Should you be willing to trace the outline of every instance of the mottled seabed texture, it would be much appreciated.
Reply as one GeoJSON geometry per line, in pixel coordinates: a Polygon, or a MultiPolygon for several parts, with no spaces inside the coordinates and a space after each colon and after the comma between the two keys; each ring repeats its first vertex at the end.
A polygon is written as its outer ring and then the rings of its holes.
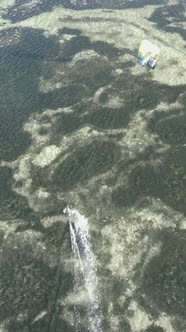
{"type": "Polygon", "coordinates": [[[186,29],[185,0],[163,0],[1,0],[0,5],[0,234],[0,332],[75,332],[74,315],[74,305],[81,307],[82,323],[81,332],[89,332],[89,327],[84,314],[88,299],[79,291],[74,289],[74,263],[72,257],[69,227],[62,212],[67,202],[88,219],[92,246],[95,257],[99,293],[103,315],[102,332],[186,332],[186,29]],[[161,54],[156,70],[149,71],[138,65],[136,56],[139,43],[145,37],[160,46],[161,54]]]}

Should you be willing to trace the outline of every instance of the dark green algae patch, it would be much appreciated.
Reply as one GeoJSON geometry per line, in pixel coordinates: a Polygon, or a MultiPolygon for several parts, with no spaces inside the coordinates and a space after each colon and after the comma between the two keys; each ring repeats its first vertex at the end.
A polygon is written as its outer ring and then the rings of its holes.
{"type": "Polygon", "coordinates": [[[0,31],[0,39],[1,43],[0,54],[0,71],[1,83],[0,94],[1,104],[0,115],[1,119],[0,124],[0,160],[11,161],[17,159],[19,155],[24,153],[31,144],[31,138],[29,134],[23,131],[24,124],[28,119],[30,115],[36,112],[41,112],[43,107],[43,97],[39,90],[39,83],[41,75],[45,76],[50,73],[51,66],[43,63],[48,59],[54,58],[59,52],[59,48],[55,38],[48,39],[43,35],[43,31],[30,28],[11,28],[0,31]]]}
{"type": "Polygon", "coordinates": [[[152,258],[145,267],[141,287],[149,303],[154,304],[155,308],[168,314],[177,316],[184,320],[185,319],[186,301],[186,234],[185,230],[179,231],[174,231],[168,230],[157,233],[157,237],[161,242],[161,246],[160,253],[152,258]]]}
{"type": "Polygon", "coordinates": [[[67,322],[58,316],[55,312],[59,311],[63,312],[63,309],[58,299],[63,298],[67,295],[71,288],[73,283],[73,277],[71,273],[65,269],[65,259],[70,258],[71,252],[69,244],[69,233],[64,224],[60,222],[41,232],[28,230],[26,231],[9,234],[5,241],[2,234],[1,250],[0,291],[1,296],[0,301],[0,313],[1,321],[4,320],[4,325],[8,331],[60,331],[59,326],[67,331],[72,331],[68,326],[67,322]]]}
{"type": "Polygon", "coordinates": [[[164,163],[163,163],[158,166],[154,166],[150,163],[147,162],[146,165],[139,165],[135,167],[131,172],[129,177],[129,181],[127,186],[120,186],[112,193],[113,203],[117,206],[124,206],[129,207],[134,205],[138,197],[142,195],[160,198],[166,205],[171,207],[175,210],[179,211],[186,214],[186,192],[185,177],[186,171],[185,148],[180,146],[180,148],[176,147],[171,149],[170,150],[165,157],[164,163]]]}

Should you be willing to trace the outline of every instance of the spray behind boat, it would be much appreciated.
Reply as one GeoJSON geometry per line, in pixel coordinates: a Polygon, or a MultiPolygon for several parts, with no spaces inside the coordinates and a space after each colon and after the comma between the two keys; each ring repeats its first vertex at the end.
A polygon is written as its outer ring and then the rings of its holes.
{"type": "MultiPolygon", "coordinates": [[[[91,238],[88,225],[88,220],[76,210],[70,209],[68,205],[63,211],[63,212],[67,217],[69,228],[71,243],[72,257],[74,261],[74,293],[77,294],[80,290],[84,289],[85,295],[86,303],[84,303],[85,309],[85,315],[87,323],[87,332],[102,332],[102,323],[103,319],[101,307],[101,301],[99,293],[99,288],[97,275],[96,262],[91,243],[91,238]]],[[[82,305],[74,304],[74,316],[75,326],[76,332],[80,332],[82,331],[81,327],[82,321],[85,317],[81,317],[82,313],[82,305]]]]}

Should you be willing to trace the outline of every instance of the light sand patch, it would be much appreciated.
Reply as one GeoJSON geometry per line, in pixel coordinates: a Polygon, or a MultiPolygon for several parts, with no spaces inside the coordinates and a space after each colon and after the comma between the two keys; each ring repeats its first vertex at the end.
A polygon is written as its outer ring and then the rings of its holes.
{"type": "Polygon", "coordinates": [[[41,219],[40,221],[43,226],[43,227],[47,229],[51,227],[55,224],[63,223],[65,224],[67,223],[66,216],[64,215],[59,215],[61,214],[57,215],[56,215],[52,217],[46,217],[41,219]]]}
{"type": "Polygon", "coordinates": [[[166,332],[176,332],[176,331],[171,324],[170,320],[171,322],[171,320],[169,316],[164,313],[162,313],[157,321],[157,325],[162,327],[166,332]]]}
{"type": "Polygon", "coordinates": [[[130,304],[128,309],[133,313],[133,315],[130,319],[129,317],[130,324],[132,328],[132,331],[135,332],[139,331],[144,330],[149,326],[151,325],[151,321],[149,318],[147,313],[144,312],[146,311],[141,310],[141,309],[135,301],[132,301],[130,304]]]}
{"type": "Polygon", "coordinates": [[[64,300],[66,304],[70,305],[74,305],[81,304],[81,306],[84,302],[84,304],[88,304],[89,302],[89,298],[87,296],[87,291],[83,289],[78,289],[80,290],[76,293],[74,292],[70,294],[69,295],[65,300],[64,300]]]}
{"type": "Polygon", "coordinates": [[[44,147],[40,153],[33,159],[33,164],[37,166],[42,167],[42,168],[50,164],[60,155],[61,151],[61,149],[55,145],[50,145],[45,147],[44,147]]]}
{"type": "Polygon", "coordinates": [[[0,5],[0,10],[3,9],[8,8],[6,7],[13,6],[15,4],[15,0],[1,0],[0,5]]]}
{"type": "Polygon", "coordinates": [[[45,316],[47,315],[47,311],[42,311],[34,318],[33,322],[39,321],[41,319],[45,316]]]}
{"type": "Polygon", "coordinates": [[[149,243],[149,239],[147,235],[142,237],[141,232],[141,228],[146,226],[136,220],[130,220],[122,218],[115,227],[115,231],[113,232],[113,226],[105,226],[102,231],[102,235],[105,242],[110,241],[110,249],[111,259],[108,267],[114,277],[120,277],[122,280],[127,279],[132,280],[132,275],[135,270],[135,266],[139,263],[143,254],[148,251],[149,243]],[[138,248],[137,252],[135,251],[136,245],[138,248]]]}
{"type": "Polygon", "coordinates": [[[142,153],[147,147],[150,144],[154,145],[155,143],[155,139],[156,135],[153,134],[146,130],[146,119],[144,122],[144,117],[149,116],[150,112],[149,111],[147,115],[147,112],[142,110],[135,114],[131,120],[127,129],[126,134],[122,141],[122,145],[126,148],[127,147],[130,154],[131,155],[141,152],[142,153]]]}

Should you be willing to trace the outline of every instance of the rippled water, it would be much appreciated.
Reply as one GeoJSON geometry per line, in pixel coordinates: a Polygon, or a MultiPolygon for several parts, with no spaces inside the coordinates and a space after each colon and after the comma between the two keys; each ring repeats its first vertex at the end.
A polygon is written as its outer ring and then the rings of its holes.
{"type": "Polygon", "coordinates": [[[82,327],[81,332],[94,331],[114,332],[123,331],[184,331],[186,327],[184,312],[186,308],[185,263],[186,194],[185,113],[186,102],[185,31],[185,0],[147,1],[125,0],[2,0],[0,6],[0,192],[0,331],[32,331],[37,332],[74,331],[74,307],[76,311],[77,328],[82,327]],[[160,47],[160,57],[155,71],[148,71],[137,63],[137,47],[145,37],[160,47]],[[85,218],[69,226],[62,210],[69,203],[73,209],[77,209],[85,218]]]}

